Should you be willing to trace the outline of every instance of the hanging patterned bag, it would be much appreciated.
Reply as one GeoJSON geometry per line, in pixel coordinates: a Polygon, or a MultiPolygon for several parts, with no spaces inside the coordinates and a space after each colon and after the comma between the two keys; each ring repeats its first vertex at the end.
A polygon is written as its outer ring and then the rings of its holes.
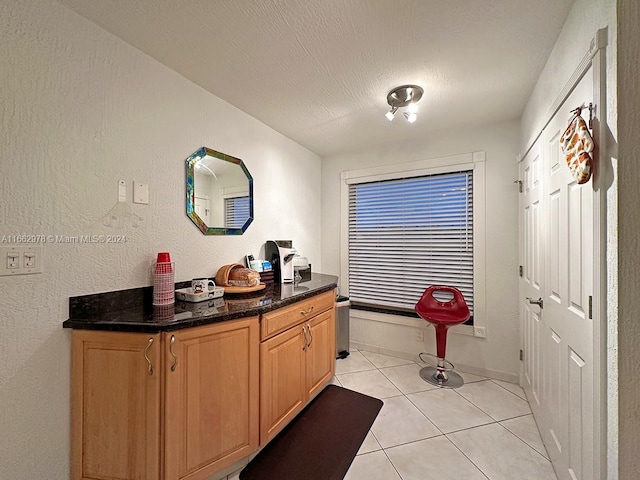
{"type": "Polygon", "coordinates": [[[571,173],[576,180],[578,184],[583,184],[589,181],[592,171],[592,159],[591,154],[594,148],[594,142],[589,132],[588,126],[582,117],[580,116],[581,108],[574,110],[574,115],[571,119],[567,128],[563,134],[560,141],[562,150],[571,173]]]}

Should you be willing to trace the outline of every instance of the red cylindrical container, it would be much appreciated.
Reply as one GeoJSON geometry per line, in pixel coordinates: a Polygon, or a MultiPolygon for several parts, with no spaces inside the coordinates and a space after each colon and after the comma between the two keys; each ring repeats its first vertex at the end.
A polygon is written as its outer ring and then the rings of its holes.
{"type": "Polygon", "coordinates": [[[168,252],[159,252],[157,258],[157,262],[152,266],[153,288],[153,305],[169,305],[175,303],[174,263],[170,261],[170,256],[168,252]]]}

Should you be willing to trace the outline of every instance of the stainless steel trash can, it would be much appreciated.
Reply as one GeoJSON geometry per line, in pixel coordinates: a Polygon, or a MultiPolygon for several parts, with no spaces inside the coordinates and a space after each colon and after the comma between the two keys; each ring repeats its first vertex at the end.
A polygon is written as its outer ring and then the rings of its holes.
{"type": "Polygon", "coordinates": [[[349,297],[343,296],[338,296],[336,300],[336,358],[343,359],[349,355],[349,314],[350,306],[349,297]]]}

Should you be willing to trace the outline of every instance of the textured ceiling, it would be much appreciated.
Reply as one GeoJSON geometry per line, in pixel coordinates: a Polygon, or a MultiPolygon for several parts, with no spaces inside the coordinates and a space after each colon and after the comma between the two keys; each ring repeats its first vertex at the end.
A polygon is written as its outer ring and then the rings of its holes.
{"type": "Polygon", "coordinates": [[[536,80],[570,10],[573,0],[138,0],[58,0],[65,5],[214,94],[318,154],[322,156],[367,148],[414,138],[427,138],[441,130],[519,118],[536,80]],[[425,89],[417,121],[410,125],[399,114],[391,124],[385,119],[387,94],[393,87],[409,83],[418,84],[425,89]]]}

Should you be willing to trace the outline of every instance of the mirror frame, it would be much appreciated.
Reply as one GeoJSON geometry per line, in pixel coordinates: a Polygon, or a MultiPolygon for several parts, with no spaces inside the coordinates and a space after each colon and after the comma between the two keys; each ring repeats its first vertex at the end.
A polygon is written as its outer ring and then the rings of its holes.
{"type": "Polygon", "coordinates": [[[186,160],[186,214],[204,235],[242,235],[253,221],[254,210],[253,191],[253,178],[241,159],[228,155],[206,147],[202,147],[191,155],[186,160]],[[195,164],[207,155],[221,160],[236,164],[242,169],[248,180],[249,186],[249,216],[244,224],[241,228],[211,227],[206,224],[195,211],[195,164]]]}

